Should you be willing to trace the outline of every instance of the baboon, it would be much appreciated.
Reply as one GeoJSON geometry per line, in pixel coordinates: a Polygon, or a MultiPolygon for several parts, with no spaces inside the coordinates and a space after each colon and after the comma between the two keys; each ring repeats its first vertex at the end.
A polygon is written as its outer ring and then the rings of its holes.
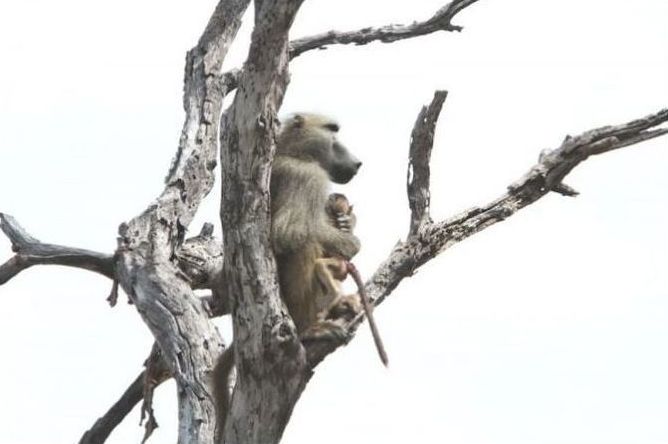
{"type": "MultiPolygon", "coordinates": [[[[347,278],[348,274],[347,261],[343,258],[325,251],[323,257],[316,260],[315,267],[315,274],[325,291],[325,297],[318,301],[317,308],[319,321],[324,321],[332,318],[337,319],[341,318],[348,319],[361,311],[362,307],[360,303],[358,294],[343,296],[341,286],[341,282],[347,278]],[[323,302],[329,305],[322,306],[323,302]]],[[[325,210],[331,225],[345,232],[352,233],[356,224],[356,216],[353,212],[353,208],[345,195],[338,193],[332,193],[329,197],[325,210]]]]}
{"type": "Polygon", "coordinates": [[[312,114],[296,114],[285,122],[278,137],[277,148],[271,179],[272,213],[271,237],[276,258],[281,292],[284,301],[299,333],[304,333],[318,318],[318,313],[331,304],[335,295],[323,288],[316,274],[317,261],[326,256],[349,259],[358,252],[360,245],[358,238],[348,230],[342,230],[331,224],[326,210],[331,182],[346,184],[356,174],[361,164],[337,139],[338,124],[328,117],[312,114]]]}
{"type": "MultiPolygon", "coordinates": [[[[316,275],[327,292],[327,300],[333,301],[329,306],[319,309],[319,322],[310,327],[307,336],[316,337],[324,330],[327,335],[338,329],[341,321],[350,321],[364,309],[381,362],[387,367],[389,362],[373,313],[373,307],[367,296],[361,276],[352,262],[336,255],[330,255],[325,251],[325,257],[316,260],[316,275]],[[351,273],[359,292],[351,295],[342,295],[340,282],[346,279],[349,273],[351,273]]],[[[343,231],[352,233],[356,223],[356,217],[348,200],[344,194],[332,193],[329,198],[326,210],[332,225],[343,231]]]]}
{"type": "MultiPolygon", "coordinates": [[[[320,313],[335,308],[332,304],[340,295],[340,285],[336,280],[346,276],[345,260],[352,258],[360,249],[359,239],[351,233],[356,219],[345,196],[329,198],[329,190],[331,182],[343,184],[349,182],[362,164],[335,137],[340,126],[330,118],[320,115],[299,113],[284,121],[277,142],[277,147],[272,169],[270,189],[272,201],[271,210],[272,218],[271,239],[277,265],[281,295],[300,335],[304,334],[313,324],[319,324],[318,335],[326,334],[328,322],[320,313]]],[[[228,381],[234,362],[233,345],[228,348],[220,357],[214,369],[213,377],[218,419],[218,434],[222,433],[229,403],[228,381]]],[[[359,311],[359,304],[353,302],[343,300],[342,307],[359,311]]]]}

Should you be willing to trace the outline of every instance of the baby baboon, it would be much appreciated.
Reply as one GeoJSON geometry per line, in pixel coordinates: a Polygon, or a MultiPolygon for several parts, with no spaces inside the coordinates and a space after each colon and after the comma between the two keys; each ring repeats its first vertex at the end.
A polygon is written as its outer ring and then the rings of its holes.
{"type": "MultiPolygon", "coordinates": [[[[373,315],[373,307],[368,299],[361,276],[352,262],[336,255],[331,256],[325,251],[325,257],[316,260],[316,274],[321,283],[326,290],[326,300],[331,301],[328,306],[319,308],[318,322],[310,327],[306,337],[317,337],[324,330],[325,334],[330,334],[338,328],[339,322],[352,320],[363,308],[368,321],[377,350],[382,363],[386,366],[388,365],[388,358],[373,315]],[[346,279],[350,272],[360,292],[352,295],[342,295],[340,282],[346,279]]],[[[356,217],[348,200],[345,195],[334,193],[330,195],[326,209],[331,224],[341,230],[352,233],[356,223],[356,217]]]]}
{"type": "MultiPolygon", "coordinates": [[[[317,278],[325,291],[324,297],[317,301],[318,320],[324,320],[330,318],[349,318],[357,314],[362,308],[357,294],[346,296],[342,296],[341,283],[348,275],[348,265],[345,258],[325,251],[323,257],[316,260],[315,267],[315,273],[317,278]]],[[[329,197],[325,210],[331,225],[347,233],[352,233],[356,224],[356,218],[353,209],[345,195],[338,193],[332,193],[329,197]]]]}
{"type": "Polygon", "coordinates": [[[360,245],[359,239],[348,230],[342,230],[331,224],[326,209],[330,183],[348,183],[362,164],[337,139],[338,124],[327,117],[311,114],[297,114],[285,122],[279,135],[271,180],[272,212],[272,229],[271,234],[277,265],[282,296],[299,332],[302,333],[318,319],[319,312],[331,304],[336,295],[323,288],[316,274],[317,261],[326,256],[350,259],[358,252],[360,245]]]}

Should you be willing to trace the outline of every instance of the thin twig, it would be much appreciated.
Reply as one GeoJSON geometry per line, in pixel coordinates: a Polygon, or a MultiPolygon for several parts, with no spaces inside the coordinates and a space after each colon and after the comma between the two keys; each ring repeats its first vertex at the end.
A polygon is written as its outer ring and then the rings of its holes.
{"type": "Polygon", "coordinates": [[[144,372],[141,372],[125,391],[118,401],[101,417],[99,418],[89,430],[85,432],[78,444],[100,444],[104,443],[113,430],[118,426],[127,415],[142,398],[143,396],[144,376],[144,372]]]}

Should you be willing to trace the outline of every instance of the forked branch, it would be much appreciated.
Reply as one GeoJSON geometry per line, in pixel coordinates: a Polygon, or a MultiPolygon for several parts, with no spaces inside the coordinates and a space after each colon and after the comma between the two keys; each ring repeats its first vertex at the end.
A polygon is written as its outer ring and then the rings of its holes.
{"type": "Polygon", "coordinates": [[[144,404],[142,408],[142,420],[145,410],[150,414],[149,421],[153,418],[153,422],[147,422],[145,440],[152,430],[149,426],[155,424],[155,420],[152,416],[152,395],[155,388],[170,377],[166,364],[158,347],[154,344],[150,353],[144,364],[145,370],[140,373],[120,397],[105,414],[96,421],[90,429],[86,431],[80,440],[79,444],[103,444],[111,433],[123,420],[132,409],[144,398],[144,404]]]}
{"type": "MultiPolygon", "coordinates": [[[[541,153],[538,162],[522,178],[511,184],[503,195],[486,205],[472,208],[449,219],[436,223],[430,222],[424,218],[425,212],[418,210],[412,212],[410,232],[406,240],[398,243],[388,257],[378,268],[366,285],[367,293],[374,305],[379,305],[397,286],[406,277],[410,277],[421,266],[451,246],[496,223],[504,220],[552,191],[568,195],[578,194],[562,182],[571,170],[591,156],[601,154],[668,134],[668,128],[660,126],[668,122],[668,108],[654,114],[619,125],[601,127],[564,140],[559,147],[541,153]]],[[[343,343],[332,341],[321,341],[307,344],[308,361],[314,366],[343,343]]],[[[432,140],[428,136],[419,140],[414,137],[411,149],[411,165],[428,163],[432,140]],[[413,158],[416,153],[421,159],[413,158]]],[[[428,184],[428,169],[413,169],[413,183],[428,184]]],[[[363,317],[359,316],[348,323],[348,341],[352,338],[363,317]]],[[[439,110],[445,93],[437,92],[427,110],[439,110]]],[[[418,187],[419,193],[409,186],[409,199],[425,201],[424,187],[418,187]]],[[[424,125],[425,119],[419,117],[413,133],[420,132],[420,126],[424,125]]]]}
{"type": "Polygon", "coordinates": [[[11,215],[0,213],[0,228],[12,243],[12,250],[17,254],[0,266],[0,285],[4,284],[22,271],[34,265],[60,265],[84,269],[95,272],[112,279],[114,274],[113,255],[88,250],[43,243],[27,233],[11,215]]]}
{"type": "Polygon", "coordinates": [[[184,105],[186,116],[177,154],[167,178],[165,187],[154,203],[120,229],[116,266],[119,283],[131,299],[156,340],[178,388],[179,416],[178,444],[195,444],[212,442],[215,431],[215,408],[210,386],[210,374],[217,356],[223,349],[222,339],[209,318],[205,304],[193,293],[189,277],[174,259],[200,203],[212,188],[215,178],[213,171],[217,163],[218,131],[224,93],[220,89],[220,71],[228,50],[241,24],[241,18],[248,6],[250,0],[220,0],[199,42],[187,55],[184,83],[184,105]]]}

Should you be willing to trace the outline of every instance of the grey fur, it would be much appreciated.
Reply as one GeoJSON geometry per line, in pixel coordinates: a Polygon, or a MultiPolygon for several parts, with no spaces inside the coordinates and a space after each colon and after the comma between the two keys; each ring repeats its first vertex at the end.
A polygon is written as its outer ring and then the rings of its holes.
{"type": "Polygon", "coordinates": [[[318,308],[326,304],[323,290],[314,276],[315,261],[327,254],[349,259],[359,251],[361,241],[351,233],[343,231],[330,224],[325,208],[327,204],[331,182],[346,183],[354,176],[361,164],[337,139],[338,124],[327,117],[310,114],[297,114],[284,123],[279,138],[271,176],[272,220],[271,234],[274,251],[276,255],[282,296],[299,331],[303,331],[316,321],[318,308]]]}

